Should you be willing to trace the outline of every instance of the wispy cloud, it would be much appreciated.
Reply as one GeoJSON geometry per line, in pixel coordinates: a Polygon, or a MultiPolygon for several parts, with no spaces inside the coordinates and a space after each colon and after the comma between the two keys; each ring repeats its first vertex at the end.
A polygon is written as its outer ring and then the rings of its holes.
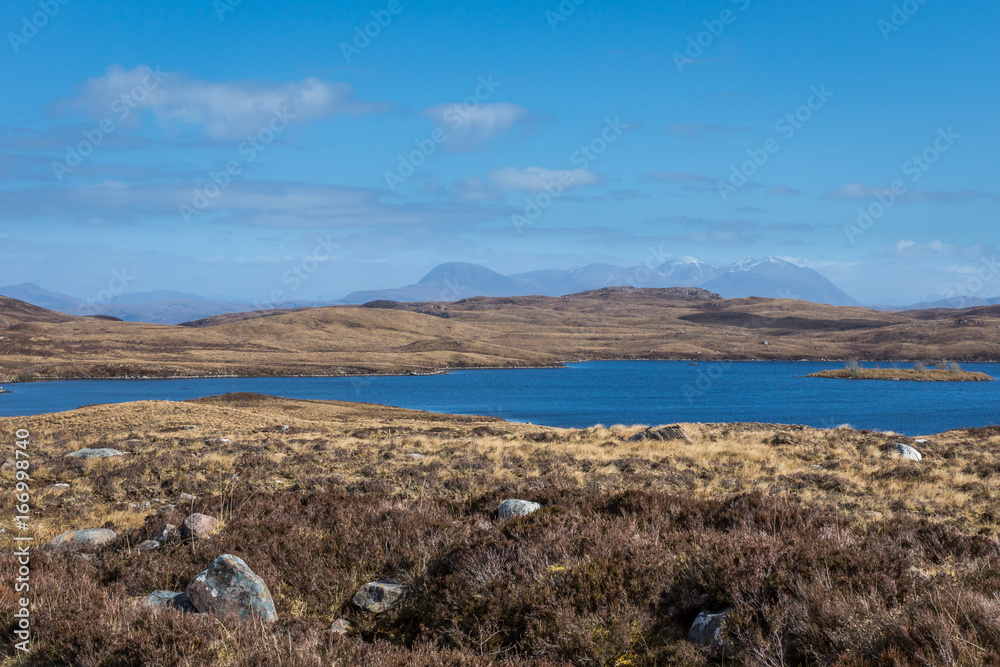
{"type": "MultiPolygon", "coordinates": [[[[164,72],[143,65],[129,70],[113,64],[104,75],[86,81],[71,98],[63,101],[61,107],[76,110],[98,120],[116,114],[123,95],[129,95],[130,106],[134,103],[137,110],[151,112],[162,126],[174,129],[197,129],[212,139],[236,139],[258,131],[268,123],[276,111],[285,110],[295,122],[301,123],[342,114],[368,114],[388,110],[388,104],[356,100],[352,84],[326,81],[313,77],[294,82],[246,81],[218,82],[189,78],[183,74],[164,72]]],[[[133,123],[140,114],[131,114],[133,123]]]]}
{"type": "Polygon", "coordinates": [[[486,103],[473,107],[465,103],[443,104],[425,110],[424,114],[447,133],[447,140],[443,145],[444,150],[450,152],[469,152],[488,144],[515,128],[525,130],[529,129],[532,119],[531,113],[526,109],[515,104],[501,103],[486,103]]]}
{"type": "Polygon", "coordinates": [[[453,197],[475,201],[484,201],[499,198],[511,192],[523,192],[535,194],[543,192],[566,192],[583,187],[591,187],[602,184],[606,178],[600,174],[588,169],[562,170],[548,169],[534,166],[523,169],[511,166],[507,166],[489,173],[485,179],[476,177],[459,180],[454,183],[450,192],[453,197]]]}
{"type": "MultiPolygon", "coordinates": [[[[996,199],[996,196],[976,190],[948,191],[931,191],[911,189],[895,197],[896,201],[916,203],[926,203],[957,204],[979,199],[996,199]]],[[[858,183],[854,183],[837,190],[826,193],[825,198],[833,200],[847,200],[872,199],[891,192],[890,187],[878,187],[868,186],[858,183]]]]}

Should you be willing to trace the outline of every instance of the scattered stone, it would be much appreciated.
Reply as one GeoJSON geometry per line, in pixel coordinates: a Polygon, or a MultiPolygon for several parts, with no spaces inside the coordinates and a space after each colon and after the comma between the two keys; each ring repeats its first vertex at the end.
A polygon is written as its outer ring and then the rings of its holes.
{"type": "Polygon", "coordinates": [[[382,613],[395,605],[409,592],[409,588],[392,579],[368,583],[363,586],[353,598],[353,604],[362,609],[374,613],[382,613]]]}
{"type": "Polygon", "coordinates": [[[689,641],[699,646],[718,650],[724,646],[724,624],[730,609],[718,613],[701,612],[694,622],[689,632],[689,641]]]}
{"type": "Polygon", "coordinates": [[[59,535],[45,545],[44,550],[53,553],[78,553],[84,551],[97,549],[114,541],[117,537],[116,532],[106,529],[86,529],[64,533],[59,535]]]}
{"type": "Polygon", "coordinates": [[[126,440],[125,444],[129,446],[141,446],[143,443],[143,441],[138,439],[128,439],[130,440],[126,440]]]}
{"type": "Polygon", "coordinates": [[[415,461],[421,461],[427,458],[423,455],[418,453],[408,453],[404,455],[405,457],[415,461]]]}
{"type": "Polygon", "coordinates": [[[197,430],[197,427],[193,426],[182,426],[181,429],[183,431],[190,431],[197,430]]]}
{"type": "Polygon", "coordinates": [[[121,451],[108,448],[98,448],[94,449],[86,448],[67,454],[66,457],[80,458],[83,459],[116,457],[125,455],[121,451]]]}
{"type": "Polygon", "coordinates": [[[171,512],[175,509],[175,505],[171,504],[164,504],[157,510],[161,513],[167,513],[171,512]]]}
{"type": "Polygon", "coordinates": [[[215,438],[213,439],[208,439],[204,441],[204,445],[223,444],[228,444],[232,442],[232,439],[222,438],[215,438]]]}
{"type": "Polygon", "coordinates": [[[10,459],[6,459],[4,463],[0,467],[0,472],[5,472],[10,470],[14,470],[16,468],[16,464],[14,460],[10,459]]]}
{"type": "Polygon", "coordinates": [[[507,499],[499,506],[498,513],[499,518],[504,519],[514,517],[526,516],[542,508],[540,504],[528,501],[516,499],[507,499]]]}
{"type": "Polygon", "coordinates": [[[217,529],[219,522],[217,518],[199,513],[195,513],[187,517],[182,523],[180,527],[180,537],[185,540],[198,539],[205,539],[217,529]]]}
{"type": "Polygon", "coordinates": [[[347,634],[351,631],[352,627],[351,623],[345,619],[337,619],[329,626],[328,631],[335,634],[343,636],[347,634]]]}
{"type": "Polygon", "coordinates": [[[158,613],[164,610],[174,610],[184,613],[197,613],[197,609],[192,604],[186,593],[158,590],[150,594],[144,598],[140,598],[140,604],[149,608],[158,613]]]}
{"type": "Polygon", "coordinates": [[[206,570],[197,575],[187,586],[186,593],[192,604],[199,612],[212,614],[223,619],[246,619],[254,617],[268,623],[276,622],[278,618],[270,591],[264,581],[251,570],[243,560],[236,556],[225,554],[215,559],[206,570]]]}
{"type": "Polygon", "coordinates": [[[908,445],[901,443],[896,443],[894,446],[897,453],[905,459],[915,461],[921,461],[923,457],[919,451],[908,445]]]}
{"type": "Polygon", "coordinates": [[[282,433],[286,433],[290,430],[290,426],[286,425],[281,425],[278,430],[282,433]]]}
{"type": "Polygon", "coordinates": [[[148,553],[160,549],[162,545],[160,541],[154,540],[147,540],[140,543],[136,548],[138,552],[143,553],[148,553]]]}
{"type": "Polygon", "coordinates": [[[680,440],[691,441],[691,439],[683,428],[679,425],[670,425],[657,428],[650,427],[634,435],[628,439],[628,442],[639,442],[647,440],[667,441],[680,440]]]}
{"type": "Polygon", "coordinates": [[[798,444],[798,439],[793,435],[786,432],[776,432],[773,437],[768,440],[767,442],[772,445],[791,445],[798,444]]]}
{"type": "Polygon", "coordinates": [[[178,541],[180,537],[180,534],[177,526],[173,524],[165,524],[160,530],[154,539],[161,544],[178,541]]]}
{"type": "Polygon", "coordinates": [[[930,580],[931,577],[926,573],[920,569],[914,566],[910,566],[909,571],[910,575],[924,580],[930,580]]]}
{"type": "Polygon", "coordinates": [[[179,497],[180,501],[193,501],[197,500],[197,497],[191,494],[185,493],[181,493],[179,497]]]}

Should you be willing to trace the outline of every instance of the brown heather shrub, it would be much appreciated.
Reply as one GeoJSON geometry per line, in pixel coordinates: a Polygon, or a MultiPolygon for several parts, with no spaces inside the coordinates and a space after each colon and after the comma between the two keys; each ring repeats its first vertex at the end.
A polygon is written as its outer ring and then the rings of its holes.
{"type": "MultiPolygon", "coordinates": [[[[194,545],[173,545],[151,554],[109,549],[91,563],[36,555],[33,561],[35,653],[25,664],[163,665],[466,664],[696,664],[709,659],[685,642],[687,630],[699,611],[734,606],[729,664],[991,664],[1000,659],[1000,553],[997,542],[908,515],[860,526],[828,508],[755,493],[703,500],[654,490],[610,494],[549,486],[536,495],[546,508],[532,516],[502,523],[492,517],[501,495],[480,496],[467,503],[428,498],[418,504],[382,494],[314,491],[233,497],[239,509],[219,534],[194,545]],[[201,615],[151,614],[126,605],[125,599],[159,589],[180,590],[219,553],[236,553],[270,584],[281,620],[272,627],[227,626],[201,615]],[[415,591],[400,607],[380,616],[362,615],[349,600],[363,582],[391,575],[411,584],[415,591]],[[336,617],[349,617],[358,632],[341,640],[326,634],[325,627],[336,617]]],[[[118,548],[150,538],[160,523],[185,516],[178,510],[121,535],[118,548]]]]}

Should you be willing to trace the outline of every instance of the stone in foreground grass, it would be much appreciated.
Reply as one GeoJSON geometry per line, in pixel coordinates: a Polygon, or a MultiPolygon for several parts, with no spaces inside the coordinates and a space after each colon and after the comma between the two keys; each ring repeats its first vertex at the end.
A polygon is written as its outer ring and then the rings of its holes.
{"type": "Polygon", "coordinates": [[[192,604],[199,612],[212,614],[223,619],[245,619],[256,617],[267,623],[276,622],[278,618],[270,591],[262,579],[254,573],[242,559],[233,555],[225,554],[215,559],[206,570],[195,577],[187,586],[186,593],[192,604]]]}

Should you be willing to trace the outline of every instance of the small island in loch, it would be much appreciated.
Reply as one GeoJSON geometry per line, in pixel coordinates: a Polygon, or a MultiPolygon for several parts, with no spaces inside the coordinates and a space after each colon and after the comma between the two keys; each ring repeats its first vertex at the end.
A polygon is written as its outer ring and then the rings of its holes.
{"type": "Polygon", "coordinates": [[[985,373],[962,370],[958,364],[940,364],[932,369],[919,363],[910,369],[888,368],[865,368],[854,362],[850,362],[845,368],[828,370],[812,373],[805,377],[811,377],[856,380],[913,381],[940,382],[967,382],[992,381],[996,379],[985,373]]]}

